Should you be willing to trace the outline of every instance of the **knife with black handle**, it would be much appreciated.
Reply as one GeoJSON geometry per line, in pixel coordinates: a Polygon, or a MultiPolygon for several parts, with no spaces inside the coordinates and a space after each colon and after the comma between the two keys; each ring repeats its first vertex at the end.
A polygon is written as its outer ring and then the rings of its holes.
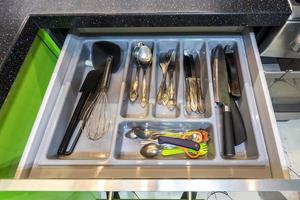
{"type": "Polygon", "coordinates": [[[245,127],[238,103],[241,96],[241,88],[239,83],[238,70],[238,63],[239,61],[237,53],[237,47],[234,45],[227,45],[225,48],[225,58],[227,66],[227,68],[229,76],[230,87],[231,99],[231,104],[230,102],[232,113],[232,118],[234,126],[233,125],[234,133],[234,139],[235,145],[238,145],[242,143],[247,140],[247,136],[245,127]]]}
{"type": "Polygon", "coordinates": [[[235,155],[233,128],[232,123],[232,118],[230,106],[229,83],[228,79],[228,75],[223,47],[219,45],[212,50],[212,67],[213,77],[214,93],[215,101],[222,111],[223,121],[223,155],[226,157],[230,157],[235,155]]]}

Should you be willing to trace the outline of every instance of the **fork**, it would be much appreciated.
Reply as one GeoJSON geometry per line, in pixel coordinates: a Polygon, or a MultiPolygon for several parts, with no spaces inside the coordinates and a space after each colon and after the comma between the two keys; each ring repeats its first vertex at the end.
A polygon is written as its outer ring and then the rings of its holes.
{"type": "Polygon", "coordinates": [[[168,95],[168,101],[167,105],[168,109],[172,111],[176,106],[176,94],[174,84],[174,74],[176,66],[176,51],[174,50],[170,50],[171,52],[169,67],[168,66],[169,83],[167,91],[168,95]]]}
{"type": "Polygon", "coordinates": [[[159,62],[162,73],[162,78],[160,84],[159,90],[157,94],[157,103],[161,105],[161,104],[166,105],[168,101],[168,95],[166,93],[166,76],[168,68],[170,61],[170,57],[169,53],[161,53],[159,57],[159,62]]]}

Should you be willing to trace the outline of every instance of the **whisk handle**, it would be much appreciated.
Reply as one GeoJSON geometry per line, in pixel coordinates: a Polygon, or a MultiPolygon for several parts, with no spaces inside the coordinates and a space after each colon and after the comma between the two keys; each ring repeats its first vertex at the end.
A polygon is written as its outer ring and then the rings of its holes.
{"type": "Polygon", "coordinates": [[[106,91],[108,89],[110,81],[111,74],[111,70],[113,65],[113,56],[108,56],[106,60],[106,63],[104,68],[103,79],[102,77],[100,88],[105,90],[106,91]]]}

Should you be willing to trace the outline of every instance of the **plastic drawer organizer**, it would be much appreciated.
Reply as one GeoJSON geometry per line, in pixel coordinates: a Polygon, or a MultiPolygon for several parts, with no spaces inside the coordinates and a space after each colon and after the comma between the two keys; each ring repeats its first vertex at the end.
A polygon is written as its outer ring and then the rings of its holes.
{"type": "MultiPolygon", "coordinates": [[[[241,35],[181,36],[116,36],[112,37],[104,36],[98,37],[80,36],[69,34],[66,40],[60,60],[60,65],[57,65],[45,98],[43,110],[36,121],[31,136],[41,139],[29,141],[21,162],[20,166],[31,166],[31,177],[37,177],[35,170],[45,167],[50,168],[65,166],[107,166],[132,167],[136,166],[155,167],[169,166],[184,167],[190,166],[195,167],[224,167],[230,171],[230,167],[245,167],[249,169],[268,166],[269,162],[261,125],[258,115],[258,111],[251,80],[246,52],[243,39],[241,35]],[[63,157],[58,157],[56,153],[65,132],[68,123],[80,95],[80,88],[87,72],[93,69],[91,62],[91,47],[95,41],[110,41],[119,45],[121,49],[121,58],[119,70],[112,75],[108,96],[114,115],[114,121],[113,130],[97,141],[90,141],[84,133],[80,137],[73,154],[63,157]],[[237,46],[239,61],[238,67],[240,84],[242,89],[242,96],[239,102],[241,112],[247,132],[247,141],[235,147],[236,155],[231,159],[222,157],[222,121],[219,107],[214,103],[211,63],[211,50],[219,44],[223,46],[229,44],[237,46]],[[205,129],[209,132],[208,155],[196,159],[189,159],[182,155],[163,157],[158,156],[152,159],[146,158],[140,155],[141,143],[125,137],[125,133],[135,126],[139,126],[150,129],[161,130],[169,129],[181,131],[193,129],[205,129]],[[183,58],[185,49],[195,50],[200,58],[196,66],[202,73],[203,93],[205,104],[205,113],[188,115],[185,110],[185,96],[183,58]],[[129,89],[134,73],[135,67],[132,55],[133,48],[139,41],[152,47],[153,57],[152,65],[147,72],[147,80],[149,92],[149,104],[144,108],[140,107],[139,100],[132,104],[128,99],[129,89]],[[156,96],[162,74],[159,65],[159,54],[170,49],[176,49],[176,81],[177,109],[170,111],[165,107],[156,104],[156,96]]],[[[269,170],[265,170],[265,174],[270,175],[269,170]]]]}

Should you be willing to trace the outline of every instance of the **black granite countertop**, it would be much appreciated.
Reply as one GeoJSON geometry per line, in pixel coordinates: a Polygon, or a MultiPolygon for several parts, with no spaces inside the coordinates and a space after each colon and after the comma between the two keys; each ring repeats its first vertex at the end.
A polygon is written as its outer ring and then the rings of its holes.
{"type": "Polygon", "coordinates": [[[278,26],[283,25],[291,12],[289,7],[288,0],[184,0],[87,0],[56,0],[52,1],[48,0],[0,0],[0,7],[0,106],[1,106],[9,90],[37,32],[38,28],[59,28],[82,27],[114,27],[118,26],[125,27],[178,26],[278,26]]]}

